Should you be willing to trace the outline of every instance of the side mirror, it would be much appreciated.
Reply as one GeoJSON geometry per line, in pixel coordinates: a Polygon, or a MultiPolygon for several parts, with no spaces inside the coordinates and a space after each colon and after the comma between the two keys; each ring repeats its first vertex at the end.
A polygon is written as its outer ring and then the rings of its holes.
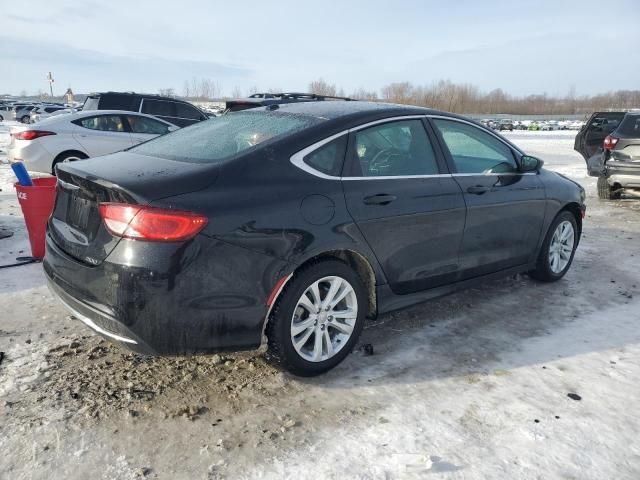
{"type": "Polygon", "coordinates": [[[537,171],[542,167],[544,163],[541,159],[531,156],[527,155],[523,155],[520,159],[521,169],[524,172],[530,172],[537,171]]]}

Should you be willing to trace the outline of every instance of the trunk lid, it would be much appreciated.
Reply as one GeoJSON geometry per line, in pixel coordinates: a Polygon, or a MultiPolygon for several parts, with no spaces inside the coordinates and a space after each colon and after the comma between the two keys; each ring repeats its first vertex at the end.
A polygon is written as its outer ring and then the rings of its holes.
{"type": "Polygon", "coordinates": [[[212,184],[217,176],[216,168],[209,165],[195,164],[145,156],[128,152],[120,153],[59,165],[57,170],[58,176],[57,196],[53,212],[49,222],[49,232],[54,242],[65,252],[81,262],[91,265],[99,265],[111,252],[121,239],[110,234],[104,226],[99,210],[99,203],[109,202],[145,205],[155,200],[200,190],[212,184]]]}

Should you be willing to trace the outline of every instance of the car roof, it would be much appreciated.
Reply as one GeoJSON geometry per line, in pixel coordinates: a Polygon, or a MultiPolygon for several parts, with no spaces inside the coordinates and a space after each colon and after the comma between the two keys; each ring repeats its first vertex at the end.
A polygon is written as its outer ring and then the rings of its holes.
{"type": "Polygon", "coordinates": [[[116,114],[130,116],[135,115],[154,119],[155,120],[168,125],[173,125],[172,123],[152,115],[142,113],[123,110],[89,110],[85,111],[81,111],[72,113],[68,116],[60,116],[50,117],[50,119],[57,119],[61,121],[71,121],[80,118],[84,118],[92,116],[116,114]]]}
{"type": "Polygon", "coordinates": [[[327,100],[329,101],[311,102],[302,102],[281,104],[253,109],[253,111],[277,111],[285,113],[304,115],[329,120],[333,120],[348,116],[353,119],[365,119],[372,116],[380,117],[410,115],[418,115],[435,114],[453,116],[450,114],[422,107],[378,102],[327,100]]]}

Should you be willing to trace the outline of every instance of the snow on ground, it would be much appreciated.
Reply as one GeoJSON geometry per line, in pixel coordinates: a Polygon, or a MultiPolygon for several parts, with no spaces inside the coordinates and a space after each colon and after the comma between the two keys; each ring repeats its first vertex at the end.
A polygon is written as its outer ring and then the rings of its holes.
{"type": "MultiPolygon", "coordinates": [[[[371,343],[376,354],[367,357],[357,350],[336,370],[316,379],[300,379],[275,371],[256,353],[165,359],[139,357],[112,346],[69,317],[47,291],[39,265],[0,270],[0,349],[6,356],[0,366],[0,479],[100,478],[237,479],[247,478],[380,479],[430,478],[463,479],[640,479],[640,328],[640,219],[637,200],[602,202],[595,198],[595,179],[586,176],[584,160],[572,150],[574,132],[515,132],[505,135],[529,153],[544,159],[547,167],[572,177],[587,187],[588,209],[583,238],[570,273],[555,285],[537,283],[524,276],[499,280],[381,318],[367,326],[360,343],[371,343]]],[[[0,152],[0,225],[16,231],[13,238],[0,241],[0,264],[10,261],[28,246],[9,170],[0,152]]],[[[7,141],[6,126],[0,123],[0,150],[7,141]]]]}

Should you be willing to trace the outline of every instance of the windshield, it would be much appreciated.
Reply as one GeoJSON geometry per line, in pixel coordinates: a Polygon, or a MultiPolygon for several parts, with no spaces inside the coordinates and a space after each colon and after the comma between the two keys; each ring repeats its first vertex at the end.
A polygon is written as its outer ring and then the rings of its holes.
{"type": "Polygon", "coordinates": [[[133,148],[129,151],[144,155],[196,163],[218,163],[264,143],[305,128],[320,122],[318,118],[305,116],[261,111],[247,112],[230,113],[220,117],[210,119],[161,137],[133,148]]]}

